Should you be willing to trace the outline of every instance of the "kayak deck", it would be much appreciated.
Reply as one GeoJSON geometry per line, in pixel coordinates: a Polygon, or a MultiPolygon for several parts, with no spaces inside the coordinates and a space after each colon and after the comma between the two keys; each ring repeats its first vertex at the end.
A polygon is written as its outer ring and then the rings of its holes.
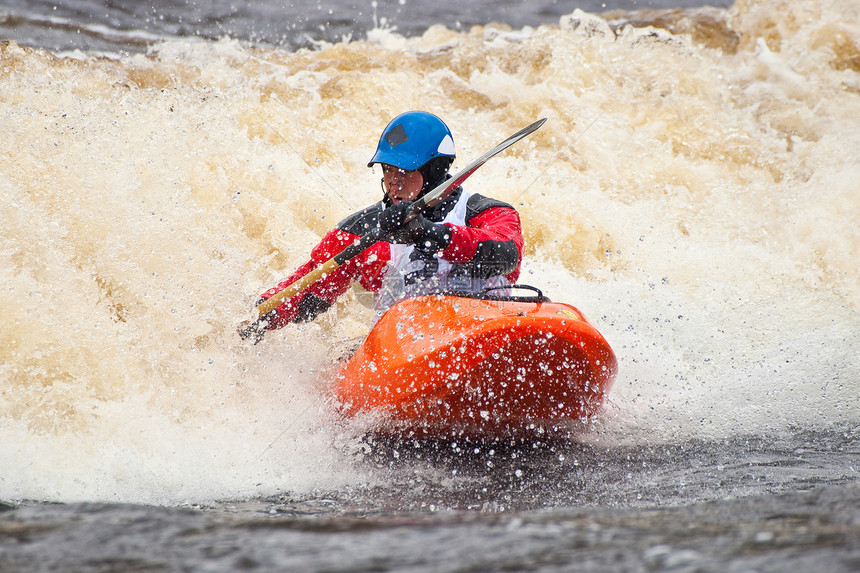
{"type": "Polygon", "coordinates": [[[382,316],[358,350],[337,374],[334,391],[346,415],[375,414],[378,433],[409,437],[442,438],[504,438],[568,429],[593,416],[600,408],[617,372],[617,359],[607,342],[576,308],[562,303],[497,300],[431,295],[401,301],[382,316]]]}

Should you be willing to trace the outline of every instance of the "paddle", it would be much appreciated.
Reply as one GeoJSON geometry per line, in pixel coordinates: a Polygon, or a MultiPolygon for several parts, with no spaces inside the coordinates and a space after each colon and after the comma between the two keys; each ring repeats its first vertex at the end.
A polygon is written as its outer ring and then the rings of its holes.
{"type": "MultiPolygon", "coordinates": [[[[256,320],[243,322],[238,329],[242,339],[251,339],[256,343],[261,339],[268,323],[267,315],[279,306],[283,300],[293,297],[352,259],[383,238],[383,233],[378,228],[365,235],[359,240],[274,295],[260,303],[257,307],[259,315],[256,320]]],[[[547,121],[545,117],[533,123],[512,135],[457,173],[411,204],[404,220],[404,224],[415,218],[421,212],[438,204],[455,190],[473,173],[489,159],[535,131],[547,121]]]]}

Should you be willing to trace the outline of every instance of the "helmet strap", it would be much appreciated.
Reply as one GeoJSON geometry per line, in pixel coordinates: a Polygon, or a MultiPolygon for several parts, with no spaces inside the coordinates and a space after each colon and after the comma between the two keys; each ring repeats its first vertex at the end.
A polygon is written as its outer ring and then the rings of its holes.
{"type": "Polygon", "coordinates": [[[453,162],[453,158],[442,156],[437,156],[430,160],[418,169],[422,176],[423,180],[423,185],[418,197],[425,195],[439,184],[446,179],[451,165],[453,162]]]}

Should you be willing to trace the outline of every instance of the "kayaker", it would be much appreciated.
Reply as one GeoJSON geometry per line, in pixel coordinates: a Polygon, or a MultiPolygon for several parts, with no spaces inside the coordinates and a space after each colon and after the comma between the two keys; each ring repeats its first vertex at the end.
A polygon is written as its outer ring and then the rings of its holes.
{"type": "Polygon", "coordinates": [[[440,204],[403,226],[407,206],[451,176],[447,174],[455,157],[453,137],[447,125],[434,114],[412,110],[394,118],[384,130],[368,166],[381,165],[383,196],[382,200],[344,219],[312,249],[309,260],[278,285],[262,294],[265,300],[299,279],[370,231],[380,227],[385,238],[281,305],[267,317],[266,329],[276,329],[292,322],[310,321],[325,311],[347,291],[353,279],[374,294],[374,307],[379,315],[396,302],[409,297],[451,290],[476,293],[489,286],[502,286],[514,283],[519,275],[523,244],[519,215],[512,205],[458,188],[440,204]]]}

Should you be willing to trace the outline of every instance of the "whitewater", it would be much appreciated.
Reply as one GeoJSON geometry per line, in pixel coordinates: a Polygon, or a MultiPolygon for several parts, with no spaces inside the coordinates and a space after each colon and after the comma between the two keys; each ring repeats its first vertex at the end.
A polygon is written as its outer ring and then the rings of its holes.
{"type": "MultiPolygon", "coordinates": [[[[600,513],[705,503],[773,494],[800,496],[814,486],[848,488],[832,496],[841,528],[824,569],[839,570],[857,561],[857,462],[860,429],[860,6],[850,0],[739,0],[730,7],[603,14],[573,11],[551,26],[478,25],[462,31],[436,24],[417,36],[377,27],[365,36],[291,51],[232,39],[173,38],[132,54],[54,53],[8,41],[0,45],[0,495],[9,508],[0,543],[13,520],[72,520],[63,507],[92,521],[85,504],[141,504],[121,518],[181,519],[175,507],[216,508],[186,519],[221,524],[222,513],[326,518],[313,531],[330,531],[343,556],[358,549],[346,532],[363,527],[358,515],[385,515],[367,552],[388,550],[398,534],[417,556],[427,539],[499,536],[539,554],[547,527],[562,536],[590,535],[581,506],[622,534],[645,514],[600,513]],[[368,444],[362,422],[342,419],[327,389],[340,357],[369,330],[372,313],[355,290],[314,323],[282,328],[254,347],[238,338],[235,328],[251,317],[258,296],[307,260],[309,250],[343,217],[380,199],[380,174],[366,165],[388,120],[412,108],[434,112],[450,125],[457,147],[456,171],[528,123],[549,118],[540,130],[480,168],[465,187],[515,205],[522,218],[526,244],[521,281],[580,309],[611,344],[619,359],[619,375],[603,410],[568,444],[542,445],[529,462],[529,451],[476,448],[471,463],[449,453],[413,456],[368,444]]],[[[628,566],[704,563],[670,550],[679,538],[629,542],[641,552],[628,566]]],[[[7,564],[59,563],[35,558],[52,537],[11,552],[7,564]]],[[[431,555],[417,565],[405,555],[390,567],[452,571],[464,562],[433,569],[431,555]]],[[[491,544],[475,550],[473,566],[491,571],[491,544]]],[[[745,553],[729,551],[709,562],[718,570],[745,553]]],[[[322,548],[304,566],[326,568],[322,548]]],[[[565,571],[564,553],[543,568],[565,571]]],[[[528,569],[528,562],[512,560],[505,566],[528,569]]],[[[776,556],[774,571],[793,561],[776,556]]],[[[760,525],[744,533],[754,544],[760,525]]]]}

